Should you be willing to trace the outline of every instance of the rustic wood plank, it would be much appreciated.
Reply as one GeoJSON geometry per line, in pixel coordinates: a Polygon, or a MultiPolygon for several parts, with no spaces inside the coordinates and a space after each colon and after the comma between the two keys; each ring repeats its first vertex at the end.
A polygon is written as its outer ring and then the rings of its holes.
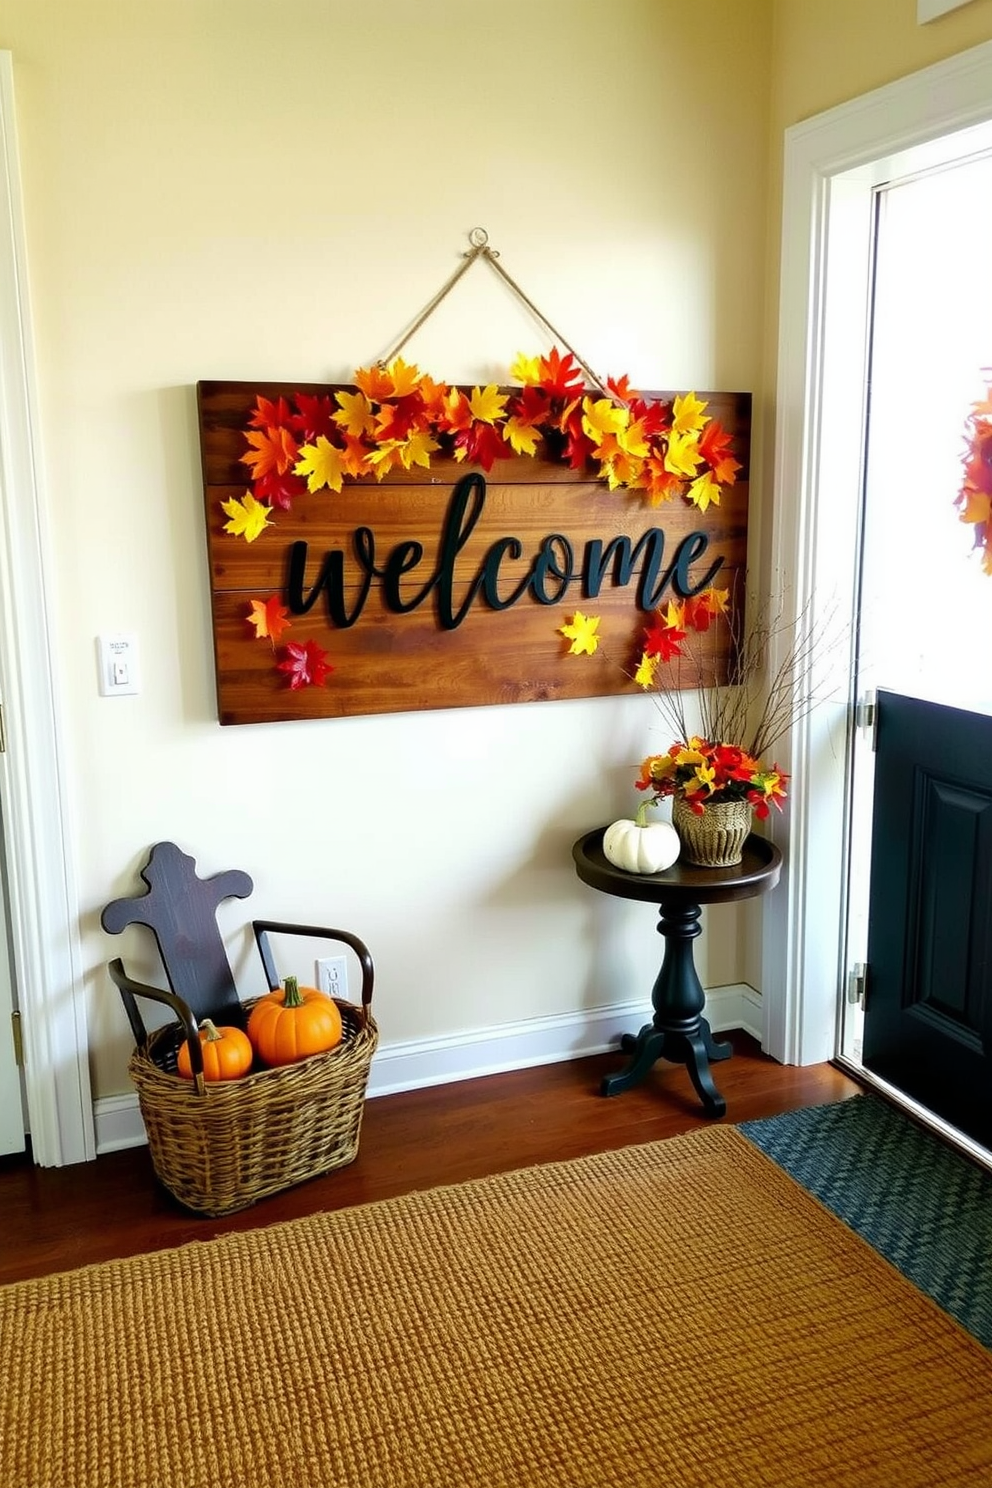
{"type": "MultiPolygon", "coordinates": [[[[708,575],[732,594],[735,615],[743,604],[746,559],[750,398],[743,394],[701,394],[732,435],[743,474],[705,514],[680,498],[659,507],[547,459],[503,460],[484,478],[453,459],[436,459],[429,471],[391,471],[384,481],[347,481],[341,493],[323,491],[298,497],[290,513],[274,511],[271,524],[251,544],[226,533],[223,503],[246,492],[245,431],[257,395],[332,394],[337,388],[319,385],[203,383],[198,387],[219,719],[231,724],[619,694],[636,690],[632,680],[648,615],[658,604],[704,586],[708,575]],[[334,669],[324,686],[294,689],[276,668],[272,645],[258,641],[248,621],[251,603],[275,596],[297,613],[281,642],[313,642],[327,652],[334,669]],[[558,628],[578,609],[600,616],[604,644],[595,657],[570,658],[558,628]]],[[[727,676],[731,628],[721,626],[705,639],[706,667],[673,663],[666,671],[671,686],[693,686],[727,676]]]]}

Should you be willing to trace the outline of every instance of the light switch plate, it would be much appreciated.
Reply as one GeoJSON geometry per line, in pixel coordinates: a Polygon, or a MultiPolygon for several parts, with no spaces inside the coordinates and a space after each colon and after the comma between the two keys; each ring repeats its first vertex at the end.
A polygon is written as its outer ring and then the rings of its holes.
{"type": "Polygon", "coordinates": [[[136,636],[132,633],[118,633],[97,637],[99,691],[102,696],[136,695],[140,690],[140,682],[136,636]]]}

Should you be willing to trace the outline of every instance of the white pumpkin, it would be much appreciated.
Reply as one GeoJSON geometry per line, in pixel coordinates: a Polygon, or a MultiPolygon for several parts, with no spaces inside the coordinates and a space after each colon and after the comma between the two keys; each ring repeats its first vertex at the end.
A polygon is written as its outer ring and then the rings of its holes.
{"type": "Polygon", "coordinates": [[[645,801],[639,806],[635,820],[623,819],[616,821],[606,828],[603,839],[603,854],[614,867],[634,874],[652,874],[663,871],[674,864],[680,853],[680,838],[670,822],[646,822],[646,813],[653,802],[645,801]]]}

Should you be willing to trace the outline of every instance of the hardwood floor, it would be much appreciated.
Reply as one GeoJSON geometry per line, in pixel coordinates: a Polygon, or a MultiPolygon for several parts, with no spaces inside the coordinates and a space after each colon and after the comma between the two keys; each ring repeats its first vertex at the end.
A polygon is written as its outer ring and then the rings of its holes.
{"type": "MultiPolygon", "coordinates": [[[[101,1156],[95,1162],[59,1169],[39,1169],[23,1158],[0,1160],[0,1284],[272,1223],[526,1166],[668,1137],[707,1124],[684,1069],[662,1062],[640,1087],[606,1100],[598,1093],[601,1077],[623,1066],[623,1055],[609,1054],[369,1100],[357,1160],[348,1167],[275,1196],[237,1214],[213,1221],[184,1211],[155,1181],[146,1147],[101,1156]]],[[[733,1033],[735,1056],[717,1067],[717,1083],[729,1106],[726,1121],[735,1123],[847,1098],[860,1087],[829,1063],[802,1068],[777,1065],[747,1034],[733,1033]]]]}

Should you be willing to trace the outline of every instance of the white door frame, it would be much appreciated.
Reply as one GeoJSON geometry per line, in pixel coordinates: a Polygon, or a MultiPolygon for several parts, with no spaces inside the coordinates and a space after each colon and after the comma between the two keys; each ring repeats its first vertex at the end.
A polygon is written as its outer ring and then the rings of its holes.
{"type": "Polygon", "coordinates": [[[6,752],[0,756],[0,806],[9,879],[12,955],[25,1052],[25,1080],[33,1155],[41,1165],[56,1165],[89,1159],[96,1155],[77,923],[77,909],[58,710],[50,551],[42,491],[41,460],[15,120],[11,53],[0,51],[0,685],[6,729],[6,752]]]}
{"type": "MultiPolygon", "coordinates": [[[[940,137],[992,121],[992,43],[986,43],[795,126],[786,132],[772,553],[765,586],[785,596],[787,614],[806,614],[822,633],[832,612],[846,620],[856,612],[854,584],[860,510],[872,190],[886,178],[886,158],[910,150],[921,168],[947,152],[940,137]]],[[[781,885],[766,901],[762,955],[767,1051],[783,1062],[804,1064],[831,1058],[836,1051],[840,991],[845,979],[843,932],[846,894],[851,647],[840,646],[821,658],[814,684],[833,697],[796,726],[781,764],[792,773],[791,806],[775,829],[788,863],[781,885]]]]}

